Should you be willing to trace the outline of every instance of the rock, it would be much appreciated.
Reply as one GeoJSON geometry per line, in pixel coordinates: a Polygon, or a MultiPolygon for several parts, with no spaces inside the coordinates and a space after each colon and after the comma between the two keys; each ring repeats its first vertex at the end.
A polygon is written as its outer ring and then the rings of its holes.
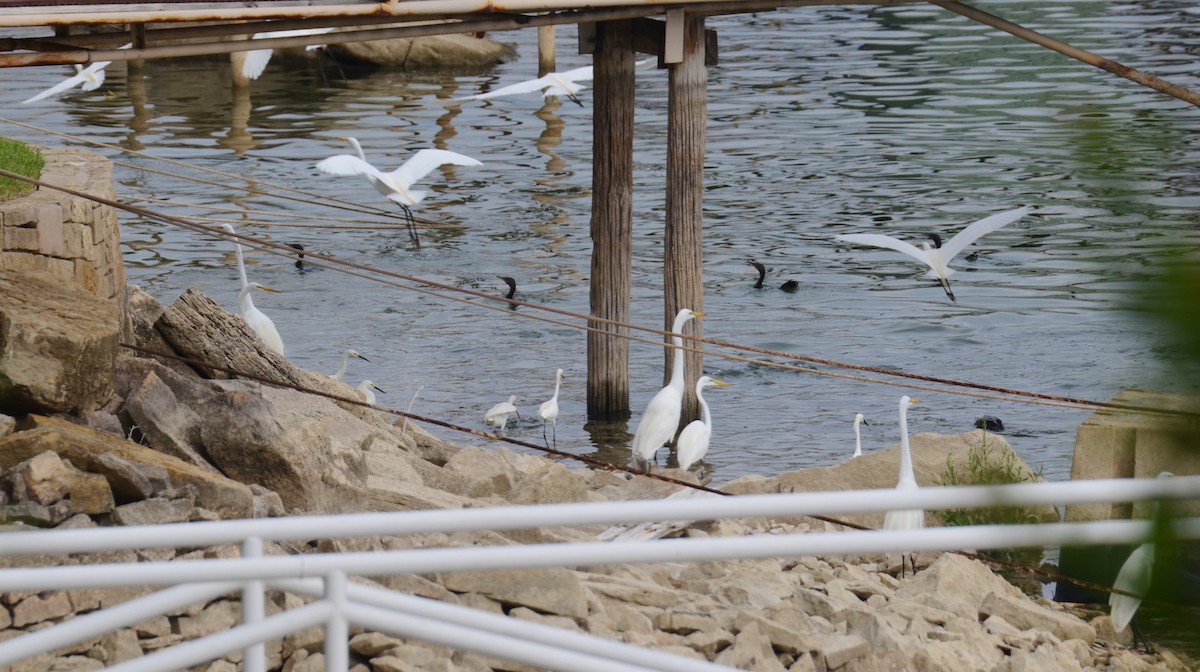
{"type": "Polygon", "coordinates": [[[1031,652],[1017,651],[994,668],[995,672],[1075,672],[1084,670],[1070,652],[1047,645],[1043,645],[1031,652]]]}
{"type": "Polygon", "coordinates": [[[944,553],[932,564],[901,585],[896,592],[897,597],[910,599],[920,596],[926,604],[931,604],[952,613],[973,615],[980,610],[980,606],[984,598],[992,593],[1023,600],[1024,596],[1020,590],[997,575],[981,562],[955,553],[944,553]]]}
{"type": "Polygon", "coordinates": [[[485,38],[477,38],[467,35],[437,35],[412,38],[400,38],[330,45],[328,49],[339,58],[343,57],[363,62],[405,70],[473,71],[514,60],[517,52],[511,47],[485,38]]]}
{"type": "Polygon", "coordinates": [[[0,413],[0,438],[8,435],[15,431],[16,425],[16,420],[14,417],[0,413]]]}
{"type": "Polygon", "coordinates": [[[817,644],[825,662],[826,670],[836,670],[849,662],[865,655],[870,651],[870,646],[866,640],[855,635],[843,635],[833,634],[819,638],[817,644]]]}
{"type": "Polygon", "coordinates": [[[462,476],[464,484],[461,494],[471,497],[506,496],[520,476],[515,467],[499,449],[493,451],[477,447],[467,447],[452,455],[444,466],[445,470],[462,476]]]}
{"type": "Polygon", "coordinates": [[[125,394],[126,403],[124,409],[133,423],[140,429],[147,442],[156,449],[205,469],[215,469],[200,449],[204,446],[200,433],[202,418],[198,411],[206,409],[221,392],[201,379],[184,377],[163,366],[155,365],[158,370],[152,369],[125,394]]]}
{"type": "Polygon", "coordinates": [[[218,600],[208,605],[197,616],[183,616],[178,619],[177,628],[180,635],[187,640],[195,639],[233,628],[240,623],[240,604],[226,600],[218,600]]]}
{"type": "MultiPolygon", "coordinates": [[[[95,430],[50,417],[30,415],[35,428],[0,438],[0,469],[6,469],[45,450],[52,450],[81,469],[96,473],[104,473],[99,457],[108,452],[126,461],[163,468],[169,474],[171,482],[179,486],[190,484],[197,488],[196,505],[219,512],[225,518],[247,518],[252,510],[253,497],[248,487],[211,471],[202,469],[144,446],[95,430]]],[[[120,493],[114,487],[114,493],[120,501],[120,493]]]]}
{"type": "Polygon", "coordinates": [[[12,617],[14,626],[19,628],[32,624],[40,623],[44,621],[62,618],[72,613],[72,608],[66,592],[55,591],[32,595],[24,599],[13,607],[12,617]]]}
{"type": "Polygon", "coordinates": [[[566,616],[579,619],[585,618],[588,613],[586,592],[583,583],[571,571],[560,568],[548,568],[535,571],[508,570],[481,572],[457,572],[438,575],[438,580],[448,589],[457,593],[478,593],[504,604],[526,606],[541,612],[566,616]]]}
{"type": "Polygon", "coordinates": [[[13,480],[13,496],[16,501],[31,501],[44,505],[49,505],[59,501],[68,493],[70,487],[69,482],[76,472],[74,468],[62,461],[55,452],[46,451],[28,459],[12,468],[8,477],[13,480]]]}
{"type": "Polygon", "coordinates": [[[401,645],[403,641],[381,633],[362,633],[351,638],[349,645],[352,652],[357,655],[367,658],[375,658],[387,651],[401,645]]]}
{"type": "Polygon", "coordinates": [[[143,656],[136,632],[131,629],[121,629],[100,637],[99,646],[104,653],[104,662],[106,666],[111,666],[117,663],[143,656]]]}
{"type": "Polygon", "coordinates": [[[816,651],[819,647],[813,638],[775,622],[755,612],[743,610],[738,615],[735,621],[735,627],[739,632],[752,624],[756,624],[759,630],[769,641],[776,650],[793,655],[799,655],[807,651],[816,651]]]}
{"type": "Polygon", "coordinates": [[[121,525],[153,525],[183,522],[187,522],[193,506],[192,502],[186,499],[171,499],[154,498],[119,506],[114,511],[114,521],[121,525]]]}
{"type": "Polygon", "coordinates": [[[996,614],[1015,627],[1021,629],[1031,628],[1051,632],[1062,640],[1073,639],[1080,639],[1089,644],[1096,640],[1096,632],[1091,626],[1077,617],[1066,613],[1053,611],[1038,605],[1022,596],[1002,595],[994,592],[988,594],[980,606],[979,613],[986,618],[996,614]]]}
{"type": "Polygon", "coordinates": [[[40,272],[0,269],[0,295],[5,297],[0,307],[0,387],[0,409],[7,413],[48,412],[89,413],[103,406],[111,397],[114,365],[121,334],[121,319],[117,303],[96,297],[80,288],[40,272]]]}
{"type": "Polygon", "coordinates": [[[751,623],[739,633],[731,647],[727,648],[718,655],[714,662],[744,670],[753,670],[757,672],[768,672],[781,671],[785,669],[773,652],[770,642],[767,637],[760,632],[756,623],[751,623]]]}
{"type": "Polygon", "coordinates": [[[50,667],[48,672],[90,672],[104,668],[104,664],[94,658],[83,656],[73,655],[56,659],[50,667]]]}
{"type": "MultiPolygon", "coordinates": [[[[131,326],[131,344],[151,351],[175,354],[173,349],[155,326],[165,309],[159,301],[136,285],[127,285],[126,289],[127,311],[131,326]]],[[[196,377],[196,372],[179,360],[167,357],[157,357],[140,352],[135,355],[123,351],[118,354],[117,369],[119,379],[121,370],[131,360],[139,359],[152,361],[182,375],[196,377]]],[[[118,389],[118,393],[123,397],[127,396],[118,389]]]]}
{"type": "Polygon", "coordinates": [[[577,472],[569,470],[560,463],[548,463],[543,468],[520,479],[513,488],[507,499],[514,504],[546,504],[590,501],[589,493],[585,476],[577,472]]]}
{"type": "Polygon", "coordinates": [[[105,452],[95,457],[93,469],[107,478],[116,497],[123,502],[139,501],[151,497],[170,488],[170,475],[166,467],[132,461],[111,452],[105,452]]]}
{"type": "Polygon", "coordinates": [[[470,499],[412,482],[397,481],[375,476],[368,476],[367,484],[371,510],[379,511],[442,509],[463,508],[471,503],[470,499]]]}
{"type": "Polygon", "coordinates": [[[71,511],[76,514],[88,514],[93,515],[107,513],[113,510],[115,506],[115,500],[107,479],[102,475],[84,472],[78,472],[70,480],[68,496],[71,511]]]}

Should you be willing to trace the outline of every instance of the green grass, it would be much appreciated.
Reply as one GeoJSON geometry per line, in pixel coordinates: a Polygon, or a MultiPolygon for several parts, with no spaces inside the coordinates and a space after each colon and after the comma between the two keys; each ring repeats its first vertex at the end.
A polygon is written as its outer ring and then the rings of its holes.
{"type": "MultiPolygon", "coordinates": [[[[40,178],[44,165],[44,160],[40,152],[22,143],[0,137],[0,168],[33,178],[40,178]]],[[[0,202],[15,199],[32,192],[35,186],[25,182],[5,177],[0,177],[0,202]]]]}

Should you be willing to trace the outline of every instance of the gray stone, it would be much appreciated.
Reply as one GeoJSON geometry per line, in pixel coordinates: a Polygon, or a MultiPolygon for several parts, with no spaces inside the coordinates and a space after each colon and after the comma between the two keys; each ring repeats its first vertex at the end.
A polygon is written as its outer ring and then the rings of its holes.
{"type": "Polygon", "coordinates": [[[125,411],[141,431],[149,444],[158,450],[206,469],[214,468],[200,451],[203,445],[200,429],[202,419],[199,410],[206,410],[220,392],[211,383],[195,378],[185,377],[165,367],[160,366],[148,371],[126,395],[125,411]]]}
{"type": "Polygon", "coordinates": [[[402,641],[393,637],[380,633],[369,632],[371,633],[362,633],[351,638],[349,645],[352,652],[357,655],[367,658],[375,658],[387,651],[401,645],[402,641]]]}
{"type": "Polygon", "coordinates": [[[168,499],[154,498],[119,506],[114,510],[113,517],[115,522],[122,525],[153,525],[183,522],[188,522],[193,505],[188,499],[168,499]]]}
{"type": "Polygon", "coordinates": [[[586,477],[581,473],[569,470],[560,463],[547,463],[543,468],[520,479],[514,486],[507,499],[514,504],[540,504],[582,502],[590,501],[586,477]]]}
{"type": "Polygon", "coordinates": [[[14,417],[0,413],[0,437],[6,436],[14,431],[16,427],[16,420],[14,417]]]}
{"type": "Polygon", "coordinates": [[[1072,639],[1080,639],[1090,644],[1096,639],[1096,632],[1090,625],[1075,616],[1041,607],[1023,596],[1019,597],[990,593],[983,601],[978,611],[986,618],[996,614],[1015,627],[1021,629],[1032,628],[1043,631],[1048,631],[1063,640],[1072,639]]]}
{"type": "Polygon", "coordinates": [[[72,613],[71,604],[66,593],[61,591],[56,591],[32,595],[24,599],[13,608],[12,620],[15,627],[21,627],[46,621],[61,618],[72,613]]]}
{"type": "Polygon", "coordinates": [[[733,645],[723,650],[716,658],[714,662],[744,670],[753,670],[757,672],[769,672],[782,671],[786,669],[773,652],[769,639],[760,632],[756,623],[751,623],[737,634],[733,645]]]}
{"type": "Polygon", "coordinates": [[[106,452],[94,457],[94,469],[107,478],[118,500],[124,502],[139,501],[153,496],[170,487],[169,473],[165,467],[128,460],[112,452],[106,452]]]}
{"type": "Polygon", "coordinates": [[[56,453],[47,450],[13,467],[8,476],[13,482],[14,499],[18,501],[29,501],[48,506],[61,500],[69,491],[71,478],[78,472],[71,465],[64,463],[56,453]]]}
{"type": "Polygon", "coordinates": [[[512,47],[487,39],[476,38],[468,35],[439,35],[411,38],[400,38],[331,45],[327,48],[339,57],[410,71],[415,70],[476,70],[515,60],[516,52],[512,47]]]}
{"type": "Polygon", "coordinates": [[[0,305],[0,357],[0,404],[7,413],[48,412],[65,412],[83,415],[102,407],[111,397],[114,365],[121,334],[121,319],[118,303],[98,298],[79,288],[39,272],[19,272],[0,268],[0,295],[6,298],[0,305]]]}
{"type": "Polygon", "coordinates": [[[903,599],[920,597],[928,604],[932,604],[952,613],[972,615],[979,610],[983,599],[990,594],[995,593],[1014,598],[1025,599],[1020,590],[997,575],[981,562],[953,553],[944,553],[934,563],[903,584],[896,592],[896,596],[903,599]]]}
{"type": "Polygon", "coordinates": [[[70,479],[68,497],[71,510],[74,514],[89,514],[93,515],[111,512],[115,506],[115,500],[107,479],[102,475],[84,472],[78,472],[70,479]]]}
{"type": "Polygon", "coordinates": [[[143,656],[136,631],[129,629],[121,629],[102,636],[98,644],[104,653],[104,661],[107,667],[117,663],[143,656]]]}
{"type": "Polygon", "coordinates": [[[447,589],[459,593],[478,593],[505,604],[526,606],[541,612],[582,619],[587,616],[587,598],[583,583],[569,570],[558,568],[550,568],[534,571],[509,570],[482,572],[458,572],[439,575],[439,580],[447,589]]]}
{"type": "Polygon", "coordinates": [[[184,616],[179,618],[177,625],[178,633],[186,640],[196,639],[232,628],[240,622],[240,608],[239,604],[226,600],[219,600],[207,606],[197,616],[184,616]]]}

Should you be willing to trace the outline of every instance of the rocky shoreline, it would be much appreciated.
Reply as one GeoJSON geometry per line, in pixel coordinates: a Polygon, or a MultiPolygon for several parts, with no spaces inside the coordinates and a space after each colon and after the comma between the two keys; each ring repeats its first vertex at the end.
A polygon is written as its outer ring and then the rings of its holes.
{"type": "MultiPolygon", "coordinates": [[[[229,375],[223,367],[350,399],[355,394],[347,385],[299,368],[262,346],[242,321],[197,292],[189,292],[167,307],[131,286],[124,320],[98,297],[25,274],[0,272],[5,295],[24,298],[0,307],[7,326],[0,372],[8,381],[0,411],[0,501],[5,531],[57,527],[73,528],[360,511],[381,511],[662,498],[680,487],[624,473],[578,468],[495,444],[484,447],[456,447],[411,422],[397,427],[371,408],[229,375]],[[217,366],[192,366],[145,351],[168,353],[217,366]],[[85,353],[88,365],[65,366],[59,358],[85,353]],[[143,351],[119,347],[126,338],[143,351]]],[[[1188,670],[1195,664],[1169,652],[1147,654],[1128,648],[1128,637],[1113,632],[1108,618],[1026,595],[979,562],[953,553],[917,555],[918,574],[898,579],[899,562],[885,557],[816,557],[390,576],[374,581],[384,587],[750,670],[998,670],[1188,670]]],[[[239,619],[238,595],[229,595],[19,663],[13,672],[93,670],[234,626],[239,619]]],[[[305,540],[267,544],[267,555],[594,540],[613,536],[599,527],[305,540]]],[[[524,666],[377,633],[352,630],[352,669],[361,672],[528,670],[524,666]]],[[[150,592],[130,589],[11,593],[0,596],[0,639],[7,639],[150,592]]],[[[896,447],[828,468],[740,479],[723,487],[734,494],[891,486],[895,479],[896,447]]],[[[950,458],[957,462],[985,440],[996,450],[1011,451],[1002,438],[978,430],[955,436],[919,434],[911,438],[918,481],[930,485],[950,458]]],[[[236,557],[236,546],[118,552],[82,557],[0,556],[0,567],[79,563],[236,557]]],[[[833,531],[827,523],[800,518],[711,521],[681,526],[670,534],[691,537],[833,531]]],[[[267,645],[270,669],[297,672],[323,669],[323,631],[313,628],[267,645]]],[[[276,592],[268,600],[271,613],[303,604],[303,597],[276,592]]],[[[240,653],[194,668],[219,672],[238,669],[240,653]]],[[[878,527],[879,515],[851,520],[878,527]]],[[[674,470],[671,477],[695,480],[695,475],[674,470]]]]}

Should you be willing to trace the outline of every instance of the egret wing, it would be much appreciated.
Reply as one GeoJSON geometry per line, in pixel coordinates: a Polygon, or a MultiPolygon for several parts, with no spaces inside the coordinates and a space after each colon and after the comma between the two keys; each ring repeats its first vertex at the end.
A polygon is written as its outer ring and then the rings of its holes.
{"type": "Polygon", "coordinates": [[[246,52],[246,56],[243,65],[242,72],[243,76],[252,79],[257,79],[264,71],[271,58],[273,51],[272,49],[258,49],[246,52]]]}
{"type": "Polygon", "coordinates": [[[383,179],[383,173],[367,162],[355,156],[342,154],[333,156],[320,161],[316,166],[318,170],[336,176],[344,176],[367,175],[383,179]]]}
{"type": "Polygon", "coordinates": [[[55,95],[78,85],[85,81],[85,77],[81,72],[49,88],[34,96],[21,102],[25,104],[38,101],[55,95]]]}
{"type": "Polygon", "coordinates": [[[678,464],[681,469],[686,469],[703,458],[707,452],[711,436],[711,430],[702,420],[694,420],[683,429],[677,440],[676,447],[678,464]]]}
{"type": "Polygon", "coordinates": [[[681,398],[677,395],[673,395],[670,388],[663,388],[650,401],[635,431],[632,447],[634,454],[649,461],[657,449],[671,440],[678,425],[681,412],[681,398]]]}
{"type": "Polygon", "coordinates": [[[836,239],[840,241],[886,248],[899,252],[926,263],[925,252],[911,244],[883,234],[847,234],[837,236],[836,239]]]}
{"type": "Polygon", "coordinates": [[[557,73],[560,77],[569,81],[579,81],[592,80],[594,77],[594,66],[586,66],[559,73],[557,73]]]}
{"type": "MultiPolygon", "coordinates": [[[[1148,590],[1152,579],[1152,568],[1154,549],[1152,544],[1143,544],[1134,550],[1122,566],[1113,585],[1117,589],[1144,596],[1148,590]]],[[[1132,619],[1142,601],[1142,597],[1133,597],[1116,593],[1109,593],[1110,615],[1114,629],[1118,632],[1122,631],[1132,619]]]]}
{"type": "Polygon", "coordinates": [[[547,76],[532,80],[529,80],[506,86],[492,91],[462,98],[461,100],[480,100],[503,96],[540,91],[550,85],[549,74],[547,76]]]}
{"type": "Polygon", "coordinates": [[[101,62],[95,63],[84,69],[79,73],[83,78],[83,82],[80,88],[84,91],[92,91],[102,86],[106,78],[105,72],[104,68],[112,62],[101,62]]]}
{"type": "Polygon", "coordinates": [[[996,214],[977,221],[969,225],[944,244],[937,251],[947,262],[980,237],[996,230],[1019,219],[1032,210],[1031,205],[996,214]]]}
{"type": "Polygon", "coordinates": [[[401,166],[387,175],[389,179],[399,183],[406,190],[413,184],[441,165],[450,164],[465,166],[481,166],[481,162],[472,158],[452,151],[436,149],[422,149],[415,154],[401,166]]]}

